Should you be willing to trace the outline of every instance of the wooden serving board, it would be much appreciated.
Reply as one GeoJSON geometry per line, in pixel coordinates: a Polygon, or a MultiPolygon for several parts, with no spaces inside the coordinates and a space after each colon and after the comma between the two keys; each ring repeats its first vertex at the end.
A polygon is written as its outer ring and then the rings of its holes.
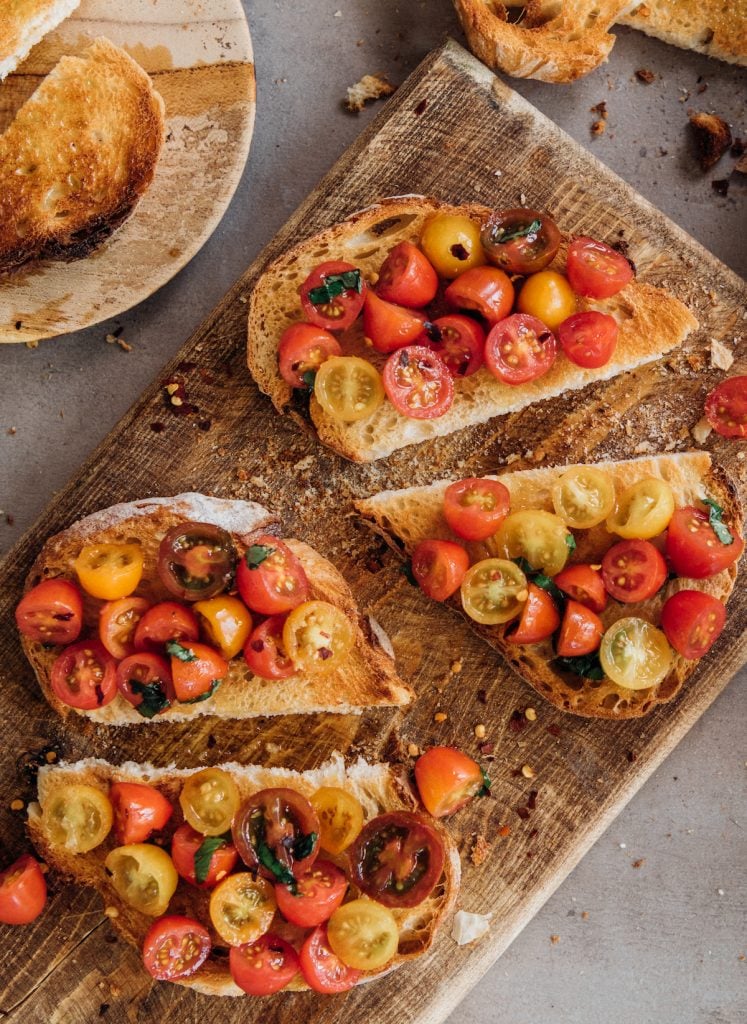
{"type": "MultiPolygon", "coordinates": [[[[157,1021],[174,1024],[206,1018],[218,1024],[312,1022],[434,1023],[442,1021],[515,936],[745,661],[745,587],[731,597],[727,630],[675,702],[638,721],[615,723],[567,717],[543,702],[448,610],[429,602],[405,581],[395,560],[349,513],[351,499],[379,489],[426,482],[435,476],[480,474],[511,462],[513,468],[545,462],[629,456],[644,449],[686,449],[706,391],[720,375],[706,370],[708,338],[739,339],[747,293],[736,277],[457,45],[451,42],[429,56],[320,185],[11,554],[1,571],[0,740],[2,864],[24,849],[23,816],[8,809],[13,797],[31,798],[32,790],[18,766],[47,745],[69,758],[96,754],[117,762],[130,758],[188,766],[237,759],[309,768],[333,751],[406,759],[407,744],[453,743],[477,754],[474,726],[482,722],[494,750],[480,754],[493,780],[493,797],[475,801],[448,823],[463,853],[462,908],[493,915],[491,934],[473,947],[458,948],[444,929],[431,955],[347,996],[282,995],[269,1000],[215,1000],[148,979],[136,953],[116,940],[99,896],[51,879],[52,899],[37,923],[5,934],[0,944],[1,1008],[10,1024],[157,1021]],[[680,355],[641,371],[364,467],[347,464],[274,412],[247,377],[245,362],[246,297],[267,261],[288,246],[382,196],[413,191],[504,206],[526,199],[554,211],[563,228],[629,242],[643,279],[666,284],[696,310],[703,327],[680,355]],[[243,722],[196,721],[186,726],[154,725],[114,731],[73,720],[64,728],[42,700],[12,629],[12,612],[28,567],[46,537],[86,513],[120,500],[192,489],[227,497],[256,498],[282,513],[288,535],[303,537],[338,563],[364,608],[376,616],[393,639],[401,672],[417,688],[418,700],[404,711],[243,722]],[[176,375],[197,411],[181,417],[164,401],[163,384],[176,375]],[[491,851],[479,868],[469,859],[476,835],[484,837],[491,851]],[[515,714],[528,706],[536,708],[536,722],[515,714]],[[519,771],[525,763],[537,774],[529,780],[519,771]]],[[[734,444],[712,436],[708,445],[747,490],[747,472],[734,444]]],[[[743,338],[734,372],[746,371],[743,338]]]]}
{"type": "Polygon", "coordinates": [[[9,276],[0,276],[0,343],[33,341],[81,329],[128,310],[164,285],[200,250],[220,221],[240,181],[250,147],[255,113],[255,83],[252,45],[241,0],[83,0],[75,13],[35,47],[15,73],[0,85],[0,132],[6,128],[19,108],[63,55],[79,53],[100,35],[126,50],[151,76],[166,106],[166,139],[152,185],[128,221],[90,257],[70,264],[50,262],[35,265],[9,276]]]}

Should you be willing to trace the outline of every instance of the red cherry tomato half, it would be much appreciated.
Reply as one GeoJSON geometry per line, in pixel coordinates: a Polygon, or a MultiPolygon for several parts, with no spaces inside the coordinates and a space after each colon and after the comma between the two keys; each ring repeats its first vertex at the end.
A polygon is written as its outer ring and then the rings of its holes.
{"type": "Polygon", "coordinates": [[[506,638],[513,643],[522,644],[533,644],[545,639],[553,634],[560,624],[560,616],[552,596],[545,590],[532,583],[528,583],[528,597],[523,607],[519,624],[513,632],[506,634],[506,638]]]}
{"type": "Polygon", "coordinates": [[[147,971],[157,980],[172,981],[193,975],[203,964],[211,951],[211,941],[208,931],[194,919],[177,915],[169,915],[157,919],[151,926],[146,934],[143,947],[143,962],[147,971]]]}
{"type": "Polygon", "coordinates": [[[270,995],[283,989],[293,979],[300,969],[299,957],[294,948],[285,940],[271,933],[266,933],[251,943],[231,947],[229,954],[229,969],[234,982],[249,995],[258,996],[270,995]]]}
{"type": "Polygon", "coordinates": [[[619,331],[617,323],[612,316],[592,310],[575,313],[562,322],[558,328],[558,340],[567,357],[575,364],[585,368],[600,368],[609,362],[616,348],[619,331]]]}
{"type": "Polygon", "coordinates": [[[248,548],[238,565],[236,581],[240,596],[250,610],[265,615],[273,615],[290,611],[308,599],[309,583],[301,561],[284,542],[273,536],[264,535],[248,548]]]}
{"type": "Polygon", "coordinates": [[[747,376],[736,376],[724,380],[711,391],[707,397],[705,405],[705,414],[713,429],[724,437],[735,438],[747,438],[747,376]]]}
{"type": "Polygon", "coordinates": [[[624,603],[633,603],[645,600],[651,597],[661,588],[667,577],[667,568],[663,557],[659,551],[650,541],[637,539],[621,541],[608,550],[602,561],[602,577],[608,593],[615,599],[624,603]]]}
{"type": "Polygon", "coordinates": [[[45,879],[38,862],[30,854],[24,854],[0,874],[0,923],[11,925],[29,924],[40,915],[46,903],[47,891],[45,879]]]}
{"type": "Polygon", "coordinates": [[[361,971],[346,966],[331,949],[328,942],[326,924],[317,926],[306,938],[300,951],[300,966],[304,979],[311,989],[317,992],[327,994],[344,992],[356,985],[361,976],[361,971]]]}
{"type": "Polygon", "coordinates": [[[229,668],[228,663],[218,651],[208,645],[193,642],[186,645],[179,645],[182,651],[175,653],[171,652],[171,674],[175,695],[178,701],[191,703],[211,696],[217,684],[225,678],[229,668]]]}
{"type": "Polygon", "coordinates": [[[165,658],[145,650],[130,656],[122,661],[116,668],[116,686],[121,696],[131,704],[144,718],[151,718],[168,709],[176,698],[169,665],[165,658]]]}
{"type": "Polygon", "coordinates": [[[170,819],[173,812],[173,807],[167,798],[152,786],[140,783],[117,782],[110,787],[109,797],[114,811],[114,835],[119,846],[145,842],[153,832],[162,829],[170,819]]]}
{"type": "Polygon", "coordinates": [[[598,615],[587,607],[573,600],[567,601],[556,649],[558,656],[563,657],[570,657],[586,655],[591,653],[599,648],[604,632],[604,625],[598,615]]]}
{"type": "Polygon", "coordinates": [[[458,314],[450,314],[433,321],[427,329],[421,340],[440,356],[454,378],[470,377],[483,365],[484,357],[485,332],[479,323],[469,317],[458,314]]]}
{"type": "Polygon", "coordinates": [[[206,841],[206,837],[185,822],[174,833],[171,845],[171,857],[177,872],[181,878],[201,889],[210,889],[233,871],[239,859],[238,852],[232,842],[224,841],[216,847],[212,837],[209,840],[213,848],[206,871],[201,869],[202,882],[197,880],[195,856],[206,841]]]}
{"type": "Polygon", "coordinates": [[[411,563],[413,576],[424,593],[429,597],[438,601],[444,601],[459,589],[469,566],[469,557],[464,548],[454,542],[438,540],[427,540],[419,543],[413,551],[411,563]]]}
{"type": "Polygon", "coordinates": [[[121,660],[135,652],[136,648],[134,638],[136,628],[149,606],[148,601],[141,597],[130,596],[106,603],[101,607],[99,621],[99,636],[103,645],[114,658],[121,660]]]}
{"type": "Polygon", "coordinates": [[[721,634],[726,620],[726,609],[723,603],[713,596],[696,590],[681,590],[671,596],[664,605],[661,616],[661,627],[672,647],[686,659],[694,660],[704,656],[721,634]]]}
{"type": "Polygon", "coordinates": [[[91,710],[103,707],[110,703],[117,694],[116,677],[116,662],[97,639],[93,641],[81,641],[64,649],[52,665],[50,681],[55,695],[68,706],[84,710],[91,710]]]}
{"type": "Polygon", "coordinates": [[[453,379],[446,365],[438,355],[424,346],[409,346],[396,351],[388,358],[383,370],[383,383],[386,394],[398,412],[410,418],[421,419],[437,418],[447,412],[453,403],[454,391],[453,379]]]}
{"type": "Polygon", "coordinates": [[[596,299],[608,298],[616,294],[634,278],[633,268],[626,258],[606,244],[587,237],[578,237],[570,244],[567,256],[566,274],[573,290],[576,294],[596,299]]]}
{"type": "Polygon", "coordinates": [[[314,382],[304,377],[307,373],[314,374],[325,360],[331,356],[342,356],[342,349],[334,335],[320,327],[305,323],[295,323],[286,328],[281,337],[278,349],[279,371],[286,382],[293,388],[310,388],[314,382]]]}
{"type": "Polygon", "coordinates": [[[232,829],[233,839],[240,856],[247,866],[272,882],[278,881],[278,875],[266,864],[260,847],[268,849],[280,867],[299,879],[314,862],[319,852],[320,825],[316,813],[307,799],[295,790],[283,787],[275,787],[258,791],[243,803],[233,822],[232,829]]]}
{"type": "Polygon", "coordinates": [[[472,310],[476,311],[490,323],[496,323],[506,317],[511,311],[514,301],[514,289],[510,279],[504,271],[492,266],[480,266],[467,270],[452,281],[445,290],[446,301],[454,308],[472,310]]]}
{"type": "Polygon", "coordinates": [[[553,580],[557,587],[575,601],[589,608],[596,613],[601,613],[607,605],[607,594],[602,577],[599,571],[586,564],[579,563],[566,567],[553,580]]]}
{"type": "Polygon", "coordinates": [[[485,361],[489,370],[496,378],[509,385],[519,385],[535,379],[546,373],[554,363],[558,351],[555,336],[542,321],[527,314],[513,314],[494,326],[487,336],[485,351],[485,361]]]}
{"type": "Polygon", "coordinates": [[[707,514],[692,506],[676,509],[669,524],[666,545],[666,554],[674,571],[680,576],[701,579],[714,575],[729,567],[738,560],[744,549],[744,541],[734,528],[729,528],[733,538],[732,544],[725,544],[717,537],[707,514]]]}
{"type": "Polygon", "coordinates": [[[348,883],[345,874],[330,861],[319,859],[297,879],[295,895],[286,885],[278,884],[275,888],[275,894],[280,912],[290,923],[306,928],[314,927],[326,921],[342,902],[348,887],[348,883]]]}
{"type": "Polygon", "coordinates": [[[157,603],[147,610],[137,624],[134,636],[134,648],[139,651],[160,651],[168,641],[188,642],[197,640],[199,636],[199,624],[194,612],[186,606],[172,601],[157,603]]]}
{"type": "Polygon", "coordinates": [[[353,265],[343,261],[328,261],[317,266],[299,288],[301,303],[306,317],[311,323],[328,330],[343,330],[348,328],[357,318],[362,309],[366,294],[366,285],[359,271],[360,291],[353,287],[344,287],[341,292],[315,302],[313,293],[318,289],[327,288],[329,292],[337,291],[336,284],[341,277],[357,270],[353,265]]]}
{"type": "Polygon", "coordinates": [[[390,353],[414,342],[421,336],[426,319],[424,314],[386,301],[370,290],[367,294],[363,312],[363,329],[365,337],[370,340],[376,350],[382,353],[390,353]]]}
{"type": "Polygon", "coordinates": [[[442,874],[445,860],[444,844],[436,831],[421,815],[397,810],[372,818],[364,827],[350,848],[351,879],[365,895],[388,907],[415,907],[429,896],[442,874]]]}
{"type": "Polygon", "coordinates": [[[463,752],[453,747],[438,746],[431,748],[418,758],[415,765],[415,777],[421,801],[430,814],[436,817],[443,817],[454,813],[485,788],[485,778],[480,765],[463,752]]]}
{"type": "Polygon", "coordinates": [[[450,484],[444,495],[444,516],[450,529],[459,536],[470,541],[482,541],[493,535],[508,514],[510,506],[510,495],[508,489],[501,482],[483,478],[468,478],[450,484]]]}
{"type": "Polygon", "coordinates": [[[23,597],[16,608],[15,617],[18,629],[28,639],[46,644],[68,644],[76,640],[80,634],[83,621],[83,604],[80,589],[72,581],[61,579],[49,579],[38,584],[23,597]]]}
{"type": "Polygon", "coordinates": [[[254,675],[266,679],[284,679],[296,674],[296,667],[286,653],[283,638],[283,629],[287,615],[277,615],[268,618],[255,628],[248,638],[243,650],[244,657],[249,668],[254,675]]]}
{"type": "Polygon", "coordinates": [[[438,275],[424,254],[412,242],[404,241],[397,244],[390,252],[381,267],[376,289],[379,296],[389,302],[412,308],[422,308],[434,299],[438,289],[438,275]]]}

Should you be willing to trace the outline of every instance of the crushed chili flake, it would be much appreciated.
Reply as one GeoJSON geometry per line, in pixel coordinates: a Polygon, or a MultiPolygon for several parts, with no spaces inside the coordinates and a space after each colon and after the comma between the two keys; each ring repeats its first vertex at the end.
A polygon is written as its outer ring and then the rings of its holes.
{"type": "Polygon", "coordinates": [[[637,756],[633,750],[627,750],[626,753],[626,757],[629,763],[635,763],[637,756]]]}
{"type": "Polygon", "coordinates": [[[495,742],[487,741],[479,744],[479,750],[481,754],[488,755],[493,753],[495,749],[495,742]]]}
{"type": "Polygon", "coordinates": [[[10,513],[6,513],[5,518],[6,524],[9,526],[13,526],[15,521],[14,516],[10,513]]]}
{"type": "Polygon", "coordinates": [[[519,816],[521,820],[527,820],[530,815],[530,811],[524,806],[516,808],[516,812],[518,816],[519,816]]]}
{"type": "Polygon", "coordinates": [[[536,809],[536,802],[538,794],[538,790],[530,790],[529,797],[527,803],[527,807],[530,811],[536,809]]]}
{"type": "Polygon", "coordinates": [[[498,835],[503,838],[507,837],[511,831],[510,826],[506,825],[502,825],[498,830],[498,835]]]}
{"type": "Polygon", "coordinates": [[[487,691],[484,689],[479,689],[476,694],[476,699],[484,705],[487,705],[487,691]]]}
{"type": "Polygon", "coordinates": [[[152,422],[150,425],[151,430],[156,433],[161,433],[166,429],[164,424],[160,422],[152,422]]]}
{"type": "Polygon", "coordinates": [[[590,112],[597,114],[602,118],[606,118],[608,113],[607,109],[607,105],[605,101],[602,101],[597,104],[591,107],[590,112]]]}
{"type": "Polygon", "coordinates": [[[638,858],[632,862],[632,867],[635,869],[641,868],[645,863],[645,858],[638,858]]]}
{"type": "Polygon", "coordinates": [[[531,842],[533,840],[537,837],[538,833],[538,829],[535,828],[530,831],[528,837],[528,838],[531,842]]]}
{"type": "Polygon", "coordinates": [[[523,710],[517,708],[512,714],[509,720],[508,725],[509,730],[514,733],[520,733],[526,726],[526,721],[523,710]]]}
{"type": "Polygon", "coordinates": [[[172,378],[162,385],[164,393],[165,404],[170,410],[178,415],[188,415],[197,412],[197,407],[189,402],[184,381],[177,378],[172,378]]]}
{"type": "Polygon", "coordinates": [[[201,431],[206,432],[210,430],[212,425],[212,421],[208,419],[203,419],[205,420],[201,420],[196,424],[201,431]]]}

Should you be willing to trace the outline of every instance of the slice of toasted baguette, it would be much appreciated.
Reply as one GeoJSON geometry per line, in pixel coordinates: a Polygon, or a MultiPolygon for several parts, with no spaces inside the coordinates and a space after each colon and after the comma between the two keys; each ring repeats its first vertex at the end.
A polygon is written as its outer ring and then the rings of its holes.
{"type": "Polygon", "coordinates": [[[79,6],[80,0],[11,0],[3,5],[2,17],[0,21],[0,82],[13,71],[28,54],[33,46],[55,28],[79,6]]]}
{"type": "MultiPolygon", "coordinates": [[[[471,625],[535,690],[559,708],[581,716],[615,719],[638,717],[650,712],[658,703],[669,701],[677,694],[697,663],[675,654],[672,670],[657,687],[643,690],[630,690],[618,687],[606,678],[597,682],[558,670],[550,640],[534,645],[517,645],[506,641],[504,626],[482,626],[467,618],[471,625]]],[[[723,507],[725,521],[741,529],[743,513],[735,487],[721,467],[713,463],[707,453],[695,452],[597,464],[611,474],[618,494],[643,476],[663,479],[672,487],[677,507],[697,503],[709,495],[723,507]]],[[[424,487],[386,491],[354,504],[373,528],[400,550],[410,552],[419,541],[429,538],[454,539],[442,515],[443,495],[450,481],[446,480],[424,487]]],[[[679,589],[699,589],[726,602],[733,588],[737,573],[737,565],[705,580],[679,579],[667,582],[654,598],[637,604],[622,605],[611,600],[601,617],[606,628],[624,616],[638,616],[658,625],[663,604],[670,595],[679,589]]],[[[504,473],[498,477],[511,493],[511,511],[532,508],[554,511],[551,499],[552,484],[569,466],[504,473]]],[[[614,540],[602,526],[575,533],[578,547],[573,560],[598,564],[614,540]]],[[[449,603],[462,611],[458,593],[449,603]]]]}
{"type": "MultiPolygon", "coordinates": [[[[119,693],[109,705],[88,712],[70,708],[55,697],[50,684],[51,668],[60,648],[47,648],[22,636],[22,644],[48,702],[62,717],[76,712],[108,726],[184,720],[203,715],[237,719],[261,716],[318,712],[361,713],[364,707],[402,705],[411,701],[414,693],[398,678],[393,660],[381,645],[378,629],[360,615],[351,591],[334,565],[298,539],[286,541],[301,561],[310,581],[312,598],[327,600],[342,609],[354,625],[355,644],[345,668],[320,677],[299,675],[279,682],[253,677],[241,654],[230,661],[229,672],[211,699],[193,704],[177,704],[152,719],[144,719],[119,693]]],[[[74,561],[84,544],[134,542],[141,544],[144,556],[144,575],[135,593],[153,602],[173,599],[162,585],[156,570],[159,541],[172,526],[184,521],[212,523],[229,531],[240,555],[258,534],[279,532],[279,520],[260,505],[250,502],[219,499],[193,493],[120,504],[87,516],[47,541],[32,567],[26,582],[27,591],[42,580],[57,577],[75,578],[74,561]]],[[[85,623],[91,634],[97,636],[99,610],[103,602],[85,597],[85,623]]]]}
{"type": "Polygon", "coordinates": [[[22,107],[0,140],[0,272],[16,269],[29,261],[48,259],[69,261],[87,256],[128,217],[152,181],[164,139],[164,104],[146,72],[124,51],[100,37],[79,57],[64,56],[22,107]]]}
{"type": "MultiPolygon", "coordinates": [[[[38,779],[38,803],[29,806],[28,825],[31,839],[44,860],[61,875],[99,890],[106,907],[115,907],[112,923],[124,939],[140,949],[146,932],[153,920],[124,903],[108,883],[103,863],[109,851],[116,845],[112,837],[87,855],[73,854],[49,841],[44,825],[44,809],[55,790],[74,783],[85,783],[107,791],[115,781],[146,782],[157,787],[174,804],[175,812],[169,828],[177,828],[182,819],[177,797],[185,780],[198,769],[181,770],[128,763],[116,768],[97,758],[40,768],[38,779]]],[[[288,786],[309,798],[320,786],[337,786],[351,793],[362,803],[365,821],[385,811],[416,810],[417,804],[403,771],[385,764],[369,764],[361,758],[347,768],[341,755],[335,753],[327,763],[315,770],[301,772],[232,763],[220,766],[233,776],[243,800],[264,787],[288,786]]],[[[438,928],[455,905],[460,879],[459,854],[447,833],[434,821],[448,852],[443,875],[432,894],[416,908],[393,909],[400,933],[399,949],[393,961],[382,970],[364,975],[362,981],[372,980],[429,950],[438,928]]],[[[207,995],[242,996],[243,992],[231,980],[226,957],[211,956],[196,975],[178,982],[207,995]]],[[[181,880],[168,911],[193,917],[210,928],[206,894],[181,880]]],[[[298,945],[302,932],[277,918],[272,930],[298,945]]],[[[303,990],[307,988],[300,975],[290,985],[289,990],[303,990]]],[[[327,858],[346,865],[344,856],[327,858]]]]}
{"type": "MultiPolygon", "coordinates": [[[[450,410],[438,419],[420,420],[404,417],[387,400],[370,418],[347,424],[331,418],[311,395],[308,412],[320,441],[354,462],[370,462],[387,456],[397,449],[466,428],[601,379],[607,379],[656,359],[680,344],[698,323],[686,306],[663,290],[635,280],[614,297],[604,301],[579,300],[579,308],[596,308],[612,314],[620,325],[618,346],[610,363],[598,370],[583,369],[561,356],[543,377],[519,386],[504,385],[483,368],[470,377],[455,381],[455,400],[450,410]]],[[[250,298],[248,321],[248,366],[260,389],[270,396],[276,408],[308,423],[299,391],[295,396],[278,371],[277,351],[279,340],[286,325],[303,318],[297,289],[314,267],[326,259],[345,260],[360,268],[367,279],[376,274],[390,249],[401,240],[418,241],[427,220],[438,212],[456,212],[484,220],[489,210],[479,205],[452,206],[420,195],[387,199],[304,241],[273,262],[259,279],[250,298]]],[[[364,343],[361,319],[340,337],[344,353],[362,355],[381,367],[385,359],[364,343]]],[[[565,244],[551,266],[561,270],[565,262],[565,244]]]]}
{"type": "Polygon", "coordinates": [[[730,63],[747,65],[747,4],[742,0],[646,0],[628,6],[628,10],[619,17],[619,23],[633,27],[673,45],[697,51],[730,63]]]}

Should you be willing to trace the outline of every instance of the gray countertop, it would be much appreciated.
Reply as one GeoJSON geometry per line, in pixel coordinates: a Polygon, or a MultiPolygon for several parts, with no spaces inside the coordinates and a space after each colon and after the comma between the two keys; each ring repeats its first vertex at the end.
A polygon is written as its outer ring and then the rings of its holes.
{"type": "MultiPolygon", "coordinates": [[[[377,112],[378,103],[354,117],[341,109],[346,87],[368,72],[384,72],[397,84],[447,34],[462,38],[448,0],[244,0],[254,41],[258,82],[257,122],[249,162],[235,199],[215,234],[186,269],[151,298],[116,320],[31,348],[21,345],[0,348],[0,552],[6,551],[49,502],[336,159],[377,112]],[[104,340],[116,325],[133,350],[128,353],[104,340]]],[[[453,1024],[630,1024],[740,1024],[747,1019],[746,943],[747,771],[742,671],[451,1018],[453,1024]]],[[[689,108],[717,112],[731,123],[735,134],[745,136],[745,71],[670,47],[629,30],[621,30],[608,64],[570,87],[512,81],[519,91],[739,274],[747,268],[745,203],[747,176],[733,174],[726,198],[715,193],[710,180],[727,178],[734,161],[728,157],[705,176],[694,161],[686,121],[689,108]],[[609,108],[606,133],[593,137],[591,108],[603,100],[609,108]],[[633,74],[640,67],[655,72],[655,82],[645,86],[633,74]]]]}

